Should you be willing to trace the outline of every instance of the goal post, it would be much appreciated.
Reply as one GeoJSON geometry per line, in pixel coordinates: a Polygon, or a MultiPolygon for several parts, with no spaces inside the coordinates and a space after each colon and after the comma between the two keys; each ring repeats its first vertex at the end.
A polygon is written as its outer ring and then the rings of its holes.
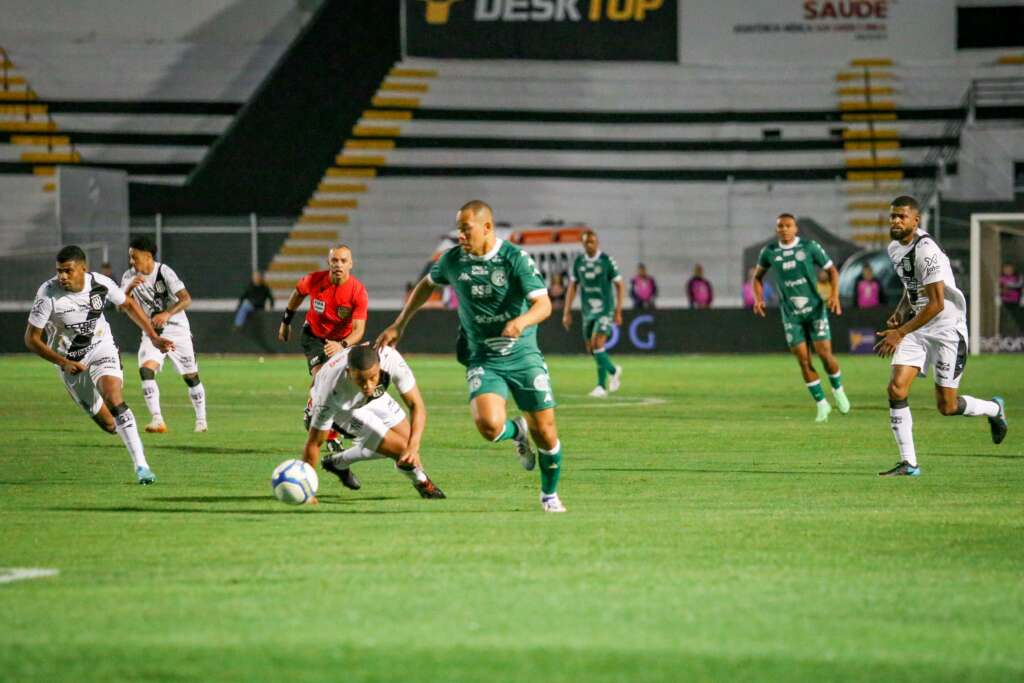
{"type": "Polygon", "coordinates": [[[1024,213],[975,213],[970,216],[970,310],[969,325],[971,354],[1007,352],[1024,352],[1024,307],[1017,310],[1005,310],[1000,295],[1000,278],[1004,262],[1014,264],[1019,272],[1024,269],[1024,213]]]}

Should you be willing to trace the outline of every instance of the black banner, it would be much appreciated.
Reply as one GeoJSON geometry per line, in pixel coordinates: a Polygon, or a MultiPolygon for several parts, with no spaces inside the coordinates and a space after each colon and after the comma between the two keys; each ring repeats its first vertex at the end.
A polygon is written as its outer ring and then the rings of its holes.
{"type": "Polygon", "coordinates": [[[524,59],[569,60],[677,61],[678,0],[405,0],[406,54],[410,56],[471,59],[524,59]]]}

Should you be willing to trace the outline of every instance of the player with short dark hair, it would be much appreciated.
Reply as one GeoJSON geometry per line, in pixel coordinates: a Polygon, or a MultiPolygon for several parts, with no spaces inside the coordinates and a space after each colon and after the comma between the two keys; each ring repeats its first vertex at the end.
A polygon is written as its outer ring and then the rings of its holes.
{"type": "Polygon", "coordinates": [[[143,331],[154,347],[164,352],[173,351],[174,343],[158,334],[139,305],[106,276],[87,271],[86,255],[79,247],[72,245],[61,248],[56,258],[56,275],[38,289],[24,337],[26,348],[59,367],[65,387],[72,398],[105,431],[118,434],[132,458],[138,483],[146,485],[157,481],[146,459],[133,414],[123,400],[123,377],[118,349],[103,311],[108,300],[129,316],[143,331]],[[49,330],[49,344],[44,338],[44,330],[49,330]]]}
{"type": "Polygon", "coordinates": [[[200,379],[190,326],[185,310],[191,305],[192,299],[185,285],[172,268],[165,263],[156,261],[157,246],[150,237],[144,235],[134,238],[129,245],[129,259],[131,266],[122,276],[121,285],[126,294],[134,298],[150,319],[154,328],[174,342],[174,348],[169,352],[161,352],[143,335],[138,352],[139,371],[144,399],[152,419],[145,429],[149,433],[166,433],[167,426],[162,414],[159,388],[155,376],[162,368],[166,358],[170,357],[172,364],[185,383],[195,414],[194,432],[201,433],[208,430],[205,388],[200,379]]]}
{"type": "Polygon", "coordinates": [[[414,314],[425,304],[436,287],[450,285],[458,292],[460,333],[457,345],[457,359],[466,366],[471,413],[479,433],[490,441],[514,440],[521,465],[532,471],[537,461],[529,443],[530,434],[539,447],[541,483],[540,501],[543,511],[557,513],[566,511],[556,491],[561,469],[562,451],[555,422],[555,404],[548,369],[536,341],[536,326],[552,313],[546,286],[532,258],[526,251],[496,237],[492,209],[480,200],[465,203],[456,216],[459,244],[445,252],[413,289],[396,321],[378,336],[376,344],[380,349],[397,344],[414,314]],[[510,392],[523,415],[515,420],[507,419],[506,400],[510,392]]]}
{"type": "Polygon", "coordinates": [[[888,390],[891,428],[898,446],[900,460],[892,469],[878,473],[882,476],[920,476],[912,430],[913,422],[908,403],[909,389],[915,377],[924,376],[932,365],[937,407],[941,415],[987,416],[993,443],[1000,444],[1008,433],[1004,400],[998,396],[985,400],[957,393],[967,359],[968,341],[966,298],[956,285],[949,259],[935,240],[920,228],[920,206],[914,197],[904,195],[893,199],[890,208],[890,234],[889,257],[904,286],[904,293],[894,312],[887,322],[888,329],[877,333],[880,338],[874,349],[883,357],[892,356],[892,370],[888,390]]]}
{"type": "Polygon", "coordinates": [[[621,383],[622,367],[614,364],[608,355],[605,345],[612,332],[612,325],[622,325],[622,308],[624,296],[624,286],[623,279],[613,258],[599,249],[599,241],[594,230],[588,228],[580,235],[585,252],[575,258],[570,273],[570,283],[564,301],[562,323],[566,330],[570,330],[572,323],[571,307],[577,291],[580,291],[583,338],[587,352],[592,354],[597,365],[597,384],[589,395],[596,398],[606,398],[608,393],[618,391],[621,383]]]}
{"type": "Polygon", "coordinates": [[[796,218],[791,213],[782,213],[777,217],[776,226],[778,241],[767,245],[761,250],[751,283],[754,297],[753,312],[760,316],[765,317],[764,282],[765,272],[774,267],[786,340],[800,367],[805,383],[817,406],[816,422],[826,422],[832,409],[825,396],[820,379],[812,364],[807,342],[811,342],[815,352],[824,364],[839,411],[844,414],[849,412],[850,404],[842,385],[840,367],[832,352],[828,311],[841,316],[842,310],[839,298],[839,274],[832,261],[819,243],[814,240],[800,240],[796,218]],[[815,265],[828,272],[832,290],[826,303],[818,292],[815,265]]]}
{"type": "Polygon", "coordinates": [[[337,425],[354,440],[348,449],[328,455],[323,459],[323,468],[335,474],[347,488],[359,488],[357,479],[354,487],[350,466],[356,462],[387,457],[396,461],[396,468],[408,478],[422,498],[445,499],[445,494],[431,481],[422,468],[419,451],[426,420],[426,408],[411,370],[399,352],[391,348],[377,350],[367,344],[361,344],[332,355],[315,377],[311,393],[311,420],[303,458],[315,469],[321,448],[332,428],[337,425]],[[390,385],[395,387],[409,410],[409,418],[387,391],[390,385]]]}

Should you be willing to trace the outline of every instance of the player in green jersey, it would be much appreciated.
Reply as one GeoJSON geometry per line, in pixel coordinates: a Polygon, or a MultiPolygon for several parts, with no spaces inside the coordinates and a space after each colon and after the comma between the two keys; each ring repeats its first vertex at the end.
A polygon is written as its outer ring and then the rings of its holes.
{"type": "Polygon", "coordinates": [[[548,369],[536,342],[536,325],[550,316],[552,306],[544,282],[528,252],[496,237],[491,207],[476,199],[464,205],[456,216],[459,244],[442,254],[427,274],[413,289],[397,319],[377,337],[377,346],[396,345],[413,315],[429,298],[435,286],[451,285],[458,295],[460,331],[457,347],[457,359],[466,366],[471,413],[480,434],[493,442],[513,439],[523,468],[533,470],[537,459],[528,443],[531,435],[539,450],[542,509],[547,512],[565,512],[557,491],[563,453],[555,424],[554,401],[548,369]],[[507,419],[506,402],[509,392],[524,415],[514,420],[507,419]]]}
{"type": "Polygon", "coordinates": [[[799,363],[804,380],[817,405],[816,422],[827,421],[831,408],[822,389],[820,378],[812,366],[807,341],[812,342],[815,352],[824,364],[839,411],[844,414],[850,411],[850,403],[842,387],[840,367],[832,353],[828,311],[841,316],[838,271],[822,247],[814,240],[803,241],[797,236],[798,229],[795,217],[787,212],[779,215],[776,224],[777,242],[765,246],[761,251],[753,277],[754,313],[765,317],[765,305],[763,293],[763,278],[769,268],[775,268],[783,322],[788,345],[799,363]],[[826,304],[817,290],[816,266],[827,271],[831,282],[831,291],[826,304]]]}
{"type": "Polygon", "coordinates": [[[571,308],[576,292],[580,291],[583,333],[586,350],[593,355],[597,366],[598,379],[596,387],[589,393],[591,397],[602,398],[619,389],[621,383],[622,367],[613,364],[605,348],[605,344],[612,331],[612,324],[621,325],[624,290],[623,279],[613,258],[599,250],[599,242],[595,232],[589,229],[582,234],[581,239],[585,253],[575,258],[570,275],[570,284],[566,294],[562,322],[566,330],[570,330],[572,323],[571,308]],[[614,285],[614,300],[612,290],[614,285]]]}

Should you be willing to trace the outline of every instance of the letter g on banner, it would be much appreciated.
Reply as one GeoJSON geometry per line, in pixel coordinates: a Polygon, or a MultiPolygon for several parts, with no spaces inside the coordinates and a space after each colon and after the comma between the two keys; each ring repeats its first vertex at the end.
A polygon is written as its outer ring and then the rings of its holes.
{"type": "MultiPolygon", "coordinates": [[[[642,325],[652,325],[654,322],[654,316],[647,314],[643,314],[638,316],[632,320],[628,327],[628,338],[633,347],[639,350],[649,351],[656,349],[656,336],[654,330],[647,330],[644,335],[640,329],[642,325]]],[[[620,330],[618,326],[612,324],[611,333],[605,345],[605,350],[611,350],[616,347],[620,339],[620,330]]]]}

